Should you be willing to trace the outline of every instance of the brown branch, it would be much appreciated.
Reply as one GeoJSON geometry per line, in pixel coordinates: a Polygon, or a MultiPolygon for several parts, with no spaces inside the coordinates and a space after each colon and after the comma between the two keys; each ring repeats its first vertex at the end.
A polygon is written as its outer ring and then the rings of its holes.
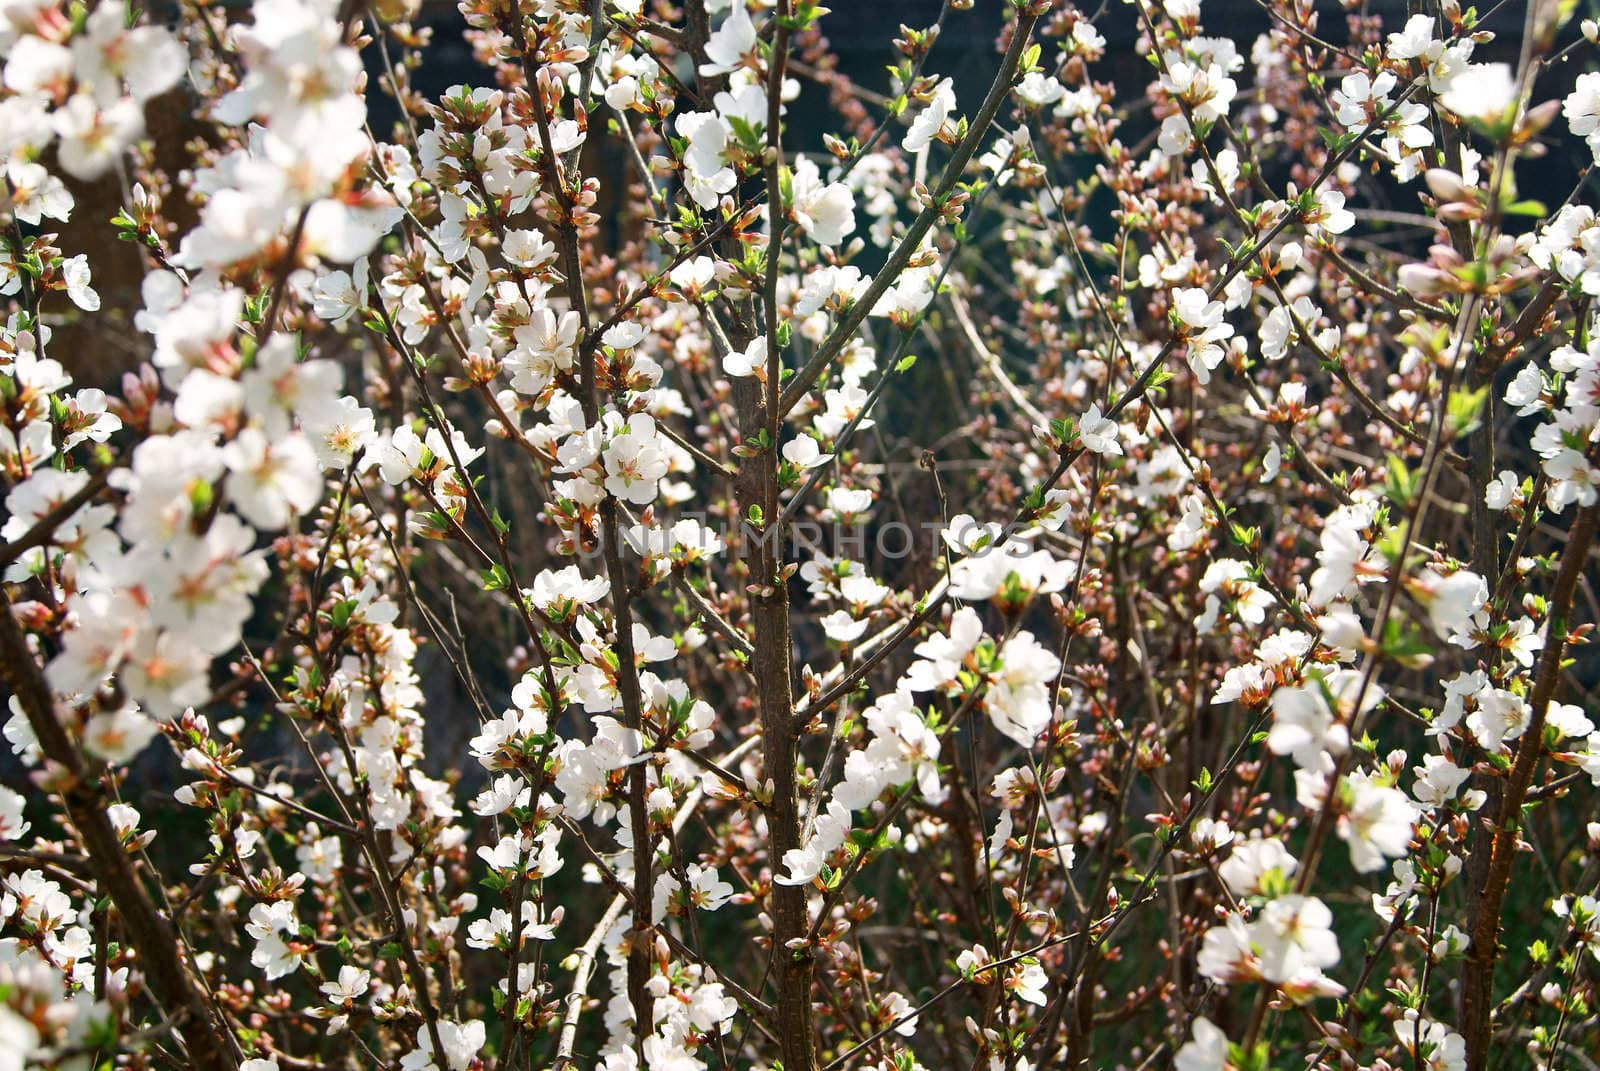
{"type": "Polygon", "coordinates": [[[109,473],[114,466],[109,466],[91,477],[79,490],[50,509],[26,532],[16,540],[0,546],[0,569],[3,569],[29,550],[48,544],[59,527],[65,523],[106,485],[109,473]]]}
{"type": "Polygon", "coordinates": [[[46,759],[60,769],[55,786],[82,843],[96,881],[109,898],[123,921],[123,928],[155,996],[180,1027],[191,1065],[199,1071],[232,1071],[237,1064],[223,1041],[227,1028],[219,1022],[177,953],[180,945],[169,921],[158,912],[107,816],[107,807],[98,779],[58,719],[50,690],[17,622],[7,595],[0,613],[0,673],[16,697],[46,759]]]}
{"type": "Polygon", "coordinates": [[[1483,1071],[1487,1067],[1492,1028],[1493,984],[1503,899],[1508,885],[1517,844],[1520,813],[1543,750],[1543,731],[1550,702],[1554,697],[1567,644],[1568,615],[1595,536],[1600,504],[1583,508],[1576,517],[1551,596],[1546,636],[1529,701],[1530,711],[1503,794],[1500,812],[1491,843],[1488,870],[1471,931],[1471,941],[1464,964],[1462,1033],[1467,1043],[1467,1071],[1483,1071]]]}

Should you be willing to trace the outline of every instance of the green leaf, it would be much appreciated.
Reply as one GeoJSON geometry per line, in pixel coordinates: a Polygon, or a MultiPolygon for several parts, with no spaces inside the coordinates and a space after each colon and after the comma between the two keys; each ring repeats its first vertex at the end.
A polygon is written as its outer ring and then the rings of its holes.
{"type": "Polygon", "coordinates": [[[1417,477],[1410,470],[1402,458],[1395,454],[1390,454],[1387,461],[1387,474],[1385,480],[1385,489],[1388,498],[1401,508],[1409,508],[1417,492],[1417,477]]]}
{"type": "Polygon", "coordinates": [[[1402,665],[1414,668],[1425,666],[1433,661],[1434,649],[1424,638],[1419,629],[1407,622],[1391,619],[1386,625],[1380,646],[1384,656],[1402,665]]]}
{"type": "Polygon", "coordinates": [[[1447,403],[1447,416],[1452,434],[1456,437],[1464,436],[1477,426],[1490,388],[1486,385],[1474,391],[1457,390],[1451,393],[1447,403]]]}
{"type": "Polygon", "coordinates": [[[356,600],[350,599],[341,601],[333,606],[329,614],[330,622],[334,630],[343,630],[348,626],[357,604],[356,600]]]}

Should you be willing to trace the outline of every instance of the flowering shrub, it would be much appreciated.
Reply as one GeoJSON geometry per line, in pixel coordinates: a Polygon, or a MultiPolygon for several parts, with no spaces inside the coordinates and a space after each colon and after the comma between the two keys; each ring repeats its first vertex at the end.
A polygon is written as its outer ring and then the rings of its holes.
{"type": "Polygon", "coordinates": [[[1204,31],[1199,0],[1007,0],[991,85],[940,75],[953,34],[986,48],[969,0],[886,43],[887,95],[843,75],[815,0],[461,0],[483,85],[423,94],[432,34],[405,1],[257,0],[247,11],[185,1],[167,24],[113,1],[18,0],[3,6],[0,472],[4,486],[0,643],[14,786],[0,791],[0,1068],[651,1068],[1462,1068],[1585,1065],[1600,1039],[1592,955],[1600,955],[1600,737],[1587,706],[1600,474],[1600,225],[1584,183],[1600,145],[1596,29],[1553,0],[1474,11],[1445,0],[1397,22],[1308,0],[1262,0],[1270,28],[1248,40],[1204,31]],[[108,176],[124,190],[121,210],[86,222],[130,243],[144,269],[130,328],[141,358],[115,393],[75,383],[66,332],[106,324],[89,254],[52,229],[85,222],[88,183],[108,176]],[[195,113],[181,169],[160,162],[143,124],[156,107],[195,113]],[[1572,158],[1577,183],[1548,197],[1552,162],[1572,158]],[[1131,47],[1148,76],[1109,75],[1131,47]]]}

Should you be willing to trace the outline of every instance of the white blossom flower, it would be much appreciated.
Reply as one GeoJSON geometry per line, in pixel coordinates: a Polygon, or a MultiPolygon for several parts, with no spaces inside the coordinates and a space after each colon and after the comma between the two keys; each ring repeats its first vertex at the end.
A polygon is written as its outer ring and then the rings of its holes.
{"type": "Polygon", "coordinates": [[[61,180],[52,175],[41,165],[14,157],[7,166],[6,178],[10,186],[10,198],[14,219],[37,227],[45,217],[61,221],[68,221],[74,204],[73,197],[61,180]]]}
{"type": "Polygon", "coordinates": [[[1029,632],[1021,632],[1006,642],[998,651],[999,669],[985,696],[985,707],[998,730],[1024,748],[1031,748],[1040,732],[1050,723],[1053,713],[1051,694],[1061,664],[1056,655],[1039,644],[1029,632]]]}
{"type": "Polygon", "coordinates": [[[1228,1056],[1228,1045],[1226,1034],[1204,1016],[1196,1016],[1191,1028],[1191,1038],[1175,1052],[1173,1066],[1178,1071],[1224,1071],[1228,1056]]]}
{"type": "Polygon", "coordinates": [[[732,72],[742,64],[746,55],[752,52],[756,45],[757,33],[744,0],[731,0],[729,15],[707,40],[704,51],[709,62],[700,65],[699,72],[702,77],[711,77],[732,72]]]}
{"type": "Polygon", "coordinates": [[[1473,64],[1451,81],[1448,89],[1441,95],[1440,102],[1445,108],[1464,118],[1492,124],[1501,122],[1516,102],[1517,86],[1511,66],[1505,63],[1473,64]]]}
{"type": "Polygon", "coordinates": [[[1332,930],[1333,915],[1322,901],[1314,897],[1287,895],[1270,901],[1250,928],[1251,941],[1259,956],[1261,976],[1274,983],[1299,982],[1337,964],[1340,958],[1337,939],[1332,930]]]}
{"type": "Polygon", "coordinates": [[[943,78],[934,88],[927,104],[916,116],[902,142],[902,146],[908,153],[924,152],[934,140],[941,140],[951,136],[954,128],[950,118],[956,103],[953,84],[950,78],[943,78]]]}
{"type": "Polygon", "coordinates": [[[1367,873],[1382,869],[1386,864],[1386,859],[1406,855],[1417,810],[1398,788],[1380,783],[1364,773],[1358,772],[1345,779],[1341,789],[1348,798],[1339,821],[1339,834],[1349,845],[1352,865],[1359,872],[1367,873]]]}
{"type": "Polygon", "coordinates": [[[854,196],[848,186],[841,182],[823,183],[816,164],[808,157],[800,157],[796,163],[793,175],[791,213],[807,236],[821,245],[830,247],[838,245],[855,229],[854,196]]]}
{"type": "Polygon", "coordinates": [[[1102,416],[1100,408],[1096,403],[1080,419],[1078,425],[1078,438],[1084,449],[1102,456],[1119,456],[1123,454],[1123,450],[1118,440],[1118,428],[1115,420],[1102,416]]]}
{"type": "Polygon", "coordinates": [[[62,261],[62,276],[68,296],[74,305],[86,312],[94,312],[99,310],[101,303],[100,295],[91,287],[91,271],[86,254],[79,254],[62,261]]]}
{"type": "Polygon", "coordinates": [[[0,786],[0,840],[9,841],[18,841],[27,834],[32,825],[23,818],[25,801],[20,794],[11,789],[0,786]]]}
{"type": "Polygon", "coordinates": [[[753,375],[765,380],[768,360],[768,342],[765,336],[756,336],[743,350],[731,351],[723,357],[723,369],[727,374],[736,378],[748,377],[753,375]]]}
{"type": "Polygon", "coordinates": [[[1268,880],[1279,881],[1293,877],[1298,868],[1298,862],[1288,851],[1282,841],[1276,838],[1254,837],[1235,843],[1232,852],[1218,867],[1218,873],[1231,891],[1239,897],[1265,894],[1268,880]]]}

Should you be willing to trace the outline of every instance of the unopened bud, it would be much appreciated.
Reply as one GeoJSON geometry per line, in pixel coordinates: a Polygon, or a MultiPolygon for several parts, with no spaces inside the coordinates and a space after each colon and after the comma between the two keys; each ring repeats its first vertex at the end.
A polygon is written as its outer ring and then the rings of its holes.
{"type": "Polygon", "coordinates": [[[1447,168],[1431,168],[1426,171],[1424,177],[1430,191],[1440,202],[1450,202],[1464,200],[1475,196],[1476,190],[1466,184],[1458,173],[1447,168]]]}

